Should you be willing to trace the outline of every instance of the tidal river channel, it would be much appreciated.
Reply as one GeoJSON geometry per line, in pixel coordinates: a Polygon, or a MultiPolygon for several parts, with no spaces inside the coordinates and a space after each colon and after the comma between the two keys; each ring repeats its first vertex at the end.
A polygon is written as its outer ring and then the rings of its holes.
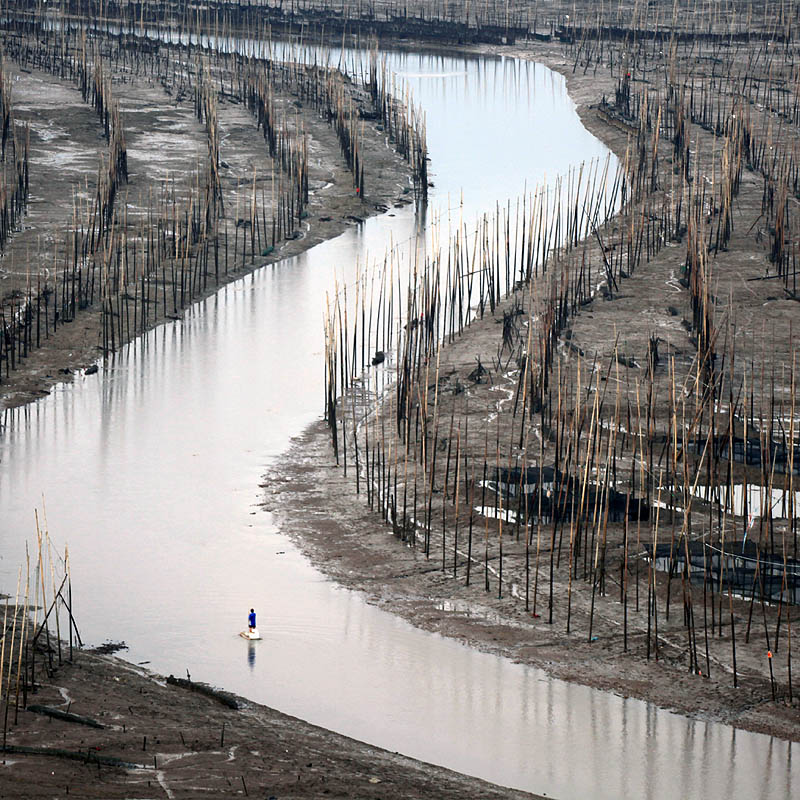
{"type": "MultiPolygon", "coordinates": [[[[798,748],[779,740],[675,715],[650,705],[551,679],[542,673],[420,631],[323,578],[276,530],[269,513],[260,510],[260,485],[267,466],[287,448],[290,440],[321,415],[323,395],[323,310],[335,280],[352,281],[356,264],[382,257],[387,247],[413,240],[420,224],[411,206],[379,216],[304,254],[260,269],[189,310],[182,320],[158,328],[102,365],[99,373],[56,388],[49,397],[3,416],[0,436],[0,588],[14,587],[27,540],[35,541],[34,509],[46,504],[47,523],[54,542],[69,544],[77,615],[84,639],[96,645],[107,639],[127,642],[126,658],[161,673],[187,674],[360,740],[502,784],[561,798],[790,798],[800,792],[798,748]],[[251,606],[257,607],[263,642],[246,644],[237,635],[251,606]]],[[[582,127],[561,77],[540,66],[499,58],[458,58],[388,53],[389,67],[406,80],[425,113],[434,187],[426,220],[472,220],[582,162],[607,159],[607,150],[582,127]]]]}

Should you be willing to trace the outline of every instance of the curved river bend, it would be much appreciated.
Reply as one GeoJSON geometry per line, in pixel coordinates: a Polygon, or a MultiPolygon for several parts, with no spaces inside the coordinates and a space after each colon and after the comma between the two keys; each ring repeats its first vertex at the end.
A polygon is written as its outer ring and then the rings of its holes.
{"type": "MultiPolygon", "coordinates": [[[[123,639],[131,646],[126,657],[163,673],[190,674],[327,728],[492,781],[561,798],[790,798],[798,787],[795,745],[673,715],[647,704],[550,679],[546,675],[418,630],[324,579],[276,531],[268,513],[260,512],[258,484],[268,462],[286,449],[290,438],[318,417],[323,394],[322,321],[325,294],[335,279],[352,280],[355,262],[383,254],[388,243],[414,240],[417,222],[411,208],[380,216],[301,256],[263,268],[192,308],[181,321],[160,327],[122,351],[95,376],[79,378],[32,405],[4,415],[0,443],[0,586],[12,586],[44,494],[50,534],[70,544],[78,619],[86,640],[123,639]],[[236,634],[250,605],[257,606],[265,642],[245,645],[236,634]]],[[[429,213],[470,220],[583,161],[606,158],[606,151],[580,124],[561,77],[539,66],[503,59],[388,54],[390,68],[406,79],[427,115],[428,141],[436,183],[429,213]]]]}

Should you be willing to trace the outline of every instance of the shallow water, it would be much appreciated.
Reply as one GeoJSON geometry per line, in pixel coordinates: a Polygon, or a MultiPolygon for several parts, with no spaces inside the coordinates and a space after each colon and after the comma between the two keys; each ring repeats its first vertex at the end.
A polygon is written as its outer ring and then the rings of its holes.
{"type": "MultiPolygon", "coordinates": [[[[130,661],[148,661],[152,669],[210,682],[350,736],[501,783],[563,798],[790,797],[798,779],[790,758],[797,750],[787,743],[673,715],[643,703],[573,685],[418,630],[324,579],[274,528],[270,514],[260,510],[259,482],[267,466],[322,410],[324,294],[338,277],[351,280],[355,262],[382,255],[388,242],[412,241],[418,228],[413,209],[405,208],[367,222],[303,255],[260,270],[192,308],[181,321],[161,327],[120,352],[99,373],[57,388],[50,397],[5,416],[0,443],[0,586],[12,586],[24,557],[24,539],[34,537],[33,509],[46,501],[48,527],[55,541],[69,543],[77,614],[85,640],[125,639],[130,661]],[[237,636],[251,604],[257,608],[263,641],[248,644],[237,636]]],[[[441,213],[470,220],[539,181],[606,152],[580,125],[560,77],[544,69],[511,61],[395,55],[392,68],[406,75],[426,113],[435,187],[429,218],[441,213]]]]}
{"type": "MultiPolygon", "coordinates": [[[[788,519],[792,508],[796,518],[800,511],[800,491],[789,492],[786,488],[771,488],[757,484],[748,484],[746,493],[744,484],[735,484],[732,491],[728,485],[719,486],[716,493],[707,486],[699,485],[694,489],[694,496],[712,503],[719,502],[722,508],[731,513],[748,518],[748,524],[753,524],[755,519],[762,516],[777,519],[788,519]]],[[[783,481],[779,478],[775,485],[780,485],[783,481]]]]}

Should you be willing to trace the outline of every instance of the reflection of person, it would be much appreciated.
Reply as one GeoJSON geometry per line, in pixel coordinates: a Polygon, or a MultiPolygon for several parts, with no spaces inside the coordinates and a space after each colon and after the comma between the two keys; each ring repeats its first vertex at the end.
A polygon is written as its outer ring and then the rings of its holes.
{"type": "Polygon", "coordinates": [[[249,632],[255,631],[256,626],[256,616],[255,612],[253,608],[251,608],[248,618],[248,626],[249,632]]]}
{"type": "Polygon", "coordinates": [[[248,654],[247,658],[248,660],[248,664],[251,670],[255,668],[256,648],[255,642],[251,640],[252,641],[248,641],[248,654]]]}

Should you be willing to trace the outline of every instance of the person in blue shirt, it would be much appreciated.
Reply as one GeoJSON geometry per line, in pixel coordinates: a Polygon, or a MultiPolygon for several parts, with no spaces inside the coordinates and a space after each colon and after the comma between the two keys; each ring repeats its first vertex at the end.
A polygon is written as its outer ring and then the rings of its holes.
{"type": "Polygon", "coordinates": [[[248,627],[250,633],[256,629],[256,613],[252,607],[248,616],[248,627]]]}

